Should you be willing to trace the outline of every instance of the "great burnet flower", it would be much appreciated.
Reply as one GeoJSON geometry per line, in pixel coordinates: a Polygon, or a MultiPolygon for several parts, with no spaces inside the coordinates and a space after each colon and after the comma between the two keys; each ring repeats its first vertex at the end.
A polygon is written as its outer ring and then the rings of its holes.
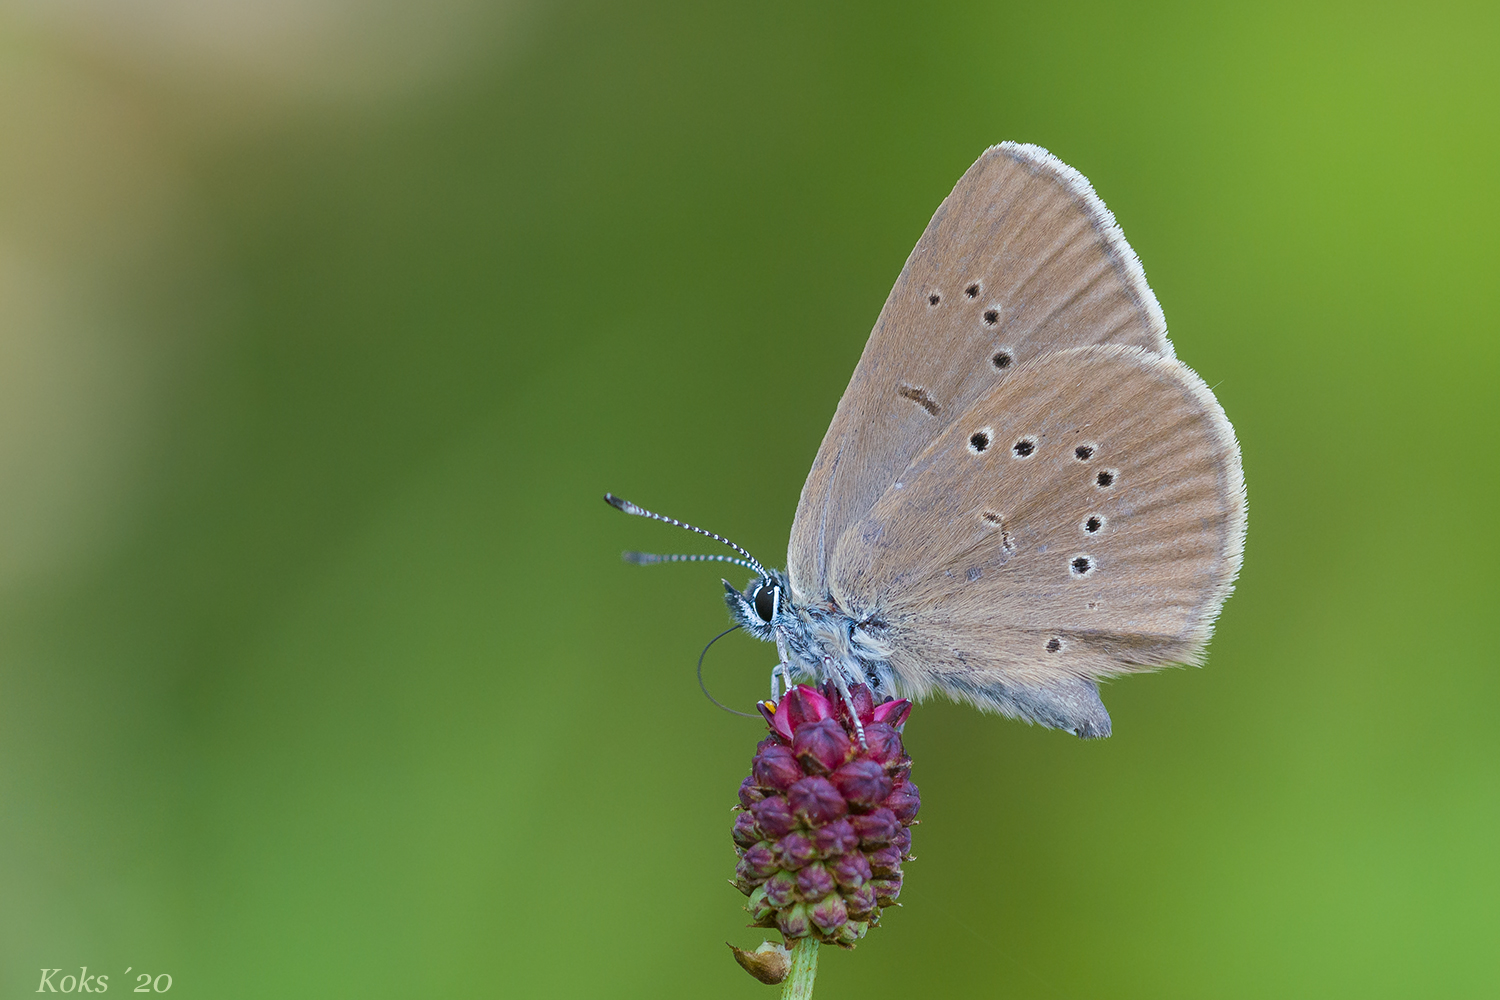
{"type": "Polygon", "coordinates": [[[920,804],[917,786],[909,780],[910,758],[905,754],[900,733],[912,706],[908,700],[891,701],[875,706],[869,688],[856,684],[849,695],[863,728],[863,746],[843,697],[829,684],[821,690],[800,684],[774,705],[760,705],[772,733],[758,744],[750,775],[742,781],[732,836],[739,856],[734,885],[747,895],[754,926],[777,927],[787,940],[809,937],[851,948],[878,920],[881,909],[895,903],[902,888],[902,862],[908,859],[913,824],[920,804]]]}

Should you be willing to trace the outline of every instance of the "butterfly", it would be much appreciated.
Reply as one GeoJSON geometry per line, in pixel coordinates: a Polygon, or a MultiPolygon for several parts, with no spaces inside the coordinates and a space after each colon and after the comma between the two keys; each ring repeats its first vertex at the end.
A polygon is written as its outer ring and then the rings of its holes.
{"type": "Polygon", "coordinates": [[[941,204],[895,282],[812,465],[793,520],[786,571],[768,569],[729,540],[607,495],[617,509],[679,525],[731,545],[740,557],[625,555],[634,562],[716,559],[746,566],[756,574],[743,592],[724,582],[732,622],[779,650],[771,686],[801,678],[871,688],[876,697],[922,698],[933,693],[1087,738],[1109,736],[1112,722],[1099,696],[1099,681],[1169,665],[1199,663],[1241,565],[1246,525],[1246,496],[1236,435],[1210,388],[1174,355],[1161,309],[1120,229],[1085,177],[1038,146],[1004,142],[985,151],[941,204]]]}

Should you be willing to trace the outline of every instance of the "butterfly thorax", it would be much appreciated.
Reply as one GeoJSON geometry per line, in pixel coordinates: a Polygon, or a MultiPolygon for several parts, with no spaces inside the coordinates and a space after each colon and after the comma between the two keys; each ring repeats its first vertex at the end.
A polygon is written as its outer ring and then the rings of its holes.
{"type": "Polygon", "coordinates": [[[887,649],[870,628],[829,599],[821,603],[790,607],[792,621],[783,627],[789,663],[794,673],[802,672],[819,681],[841,679],[847,684],[866,683],[878,699],[898,696],[887,649]]]}
{"type": "Polygon", "coordinates": [[[822,600],[799,605],[794,602],[785,572],[773,570],[752,580],[743,593],[726,584],[726,599],[733,621],[759,640],[776,643],[793,678],[818,682],[840,680],[847,684],[863,683],[870,686],[877,698],[898,696],[887,648],[874,624],[866,619],[857,619],[826,594],[822,600]]]}

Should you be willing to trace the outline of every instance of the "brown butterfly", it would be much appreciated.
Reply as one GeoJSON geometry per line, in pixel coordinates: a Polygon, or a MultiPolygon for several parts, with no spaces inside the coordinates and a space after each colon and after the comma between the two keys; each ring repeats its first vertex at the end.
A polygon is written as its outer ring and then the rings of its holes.
{"type": "Polygon", "coordinates": [[[731,545],[742,557],[625,555],[634,562],[716,559],[744,565],[757,575],[742,593],[725,583],[733,622],[778,647],[778,678],[870,684],[878,696],[922,697],[931,692],[1087,737],[1108,736],[1111,722],[1098,694],[1098,680],[1177,663],[1198,663],[1241,564],[1247,510],[1239,450],[1232,428],[1208,386],[1174,355],[1159,305],[1113,217],[1082,175],[1037,146],[1005,142],[984,152],[938,209],[895,283],[816,456],[793,521],[786,572],[768,570],[733,542],[607,495],[616,508],[695,530],[731,545]]]}

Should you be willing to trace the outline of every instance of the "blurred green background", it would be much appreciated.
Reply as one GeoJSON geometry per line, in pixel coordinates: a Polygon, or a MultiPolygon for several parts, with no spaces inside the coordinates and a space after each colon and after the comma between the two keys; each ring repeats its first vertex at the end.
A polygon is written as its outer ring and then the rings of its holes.
{"type": "MultiPolygon", "coordinates": [[[[31,994],[41,968],[170,976],[183,996],[773,996],[733,966],[723,942],[758,943],[731,886],[730,808],[760,728],[707,705],[691,677],[696,653],[726,623],[716,567],[625,567],[620,549],[695,550],[685,536],[607,510],[605,489],[723,532],[779,565],[801,482],[886,293],[933,210],[983,147],[1007,138],[1043,144],[1091,178],[1144,261],[1181,357],[1213,385],[1240,434],[1251,501],[1247,562],[1205,667],[1130,679],[1105,690],[1117,736],[1096,745],[942,703],[919,706],[906,732],[925,801],[902,907],[852,954],[825,949],[818,995],[997,997],[1493,996],[1500,992],[1500,676],[1495,649],[1500,8],[1493,4],[551,4],[39,0],[5,4],[0,26],[0,996],[31,994]]],[[[763,691],[771,652],[738,635],[716,646],[706,668],[718,695],[745,705],[763,691]]]]}

